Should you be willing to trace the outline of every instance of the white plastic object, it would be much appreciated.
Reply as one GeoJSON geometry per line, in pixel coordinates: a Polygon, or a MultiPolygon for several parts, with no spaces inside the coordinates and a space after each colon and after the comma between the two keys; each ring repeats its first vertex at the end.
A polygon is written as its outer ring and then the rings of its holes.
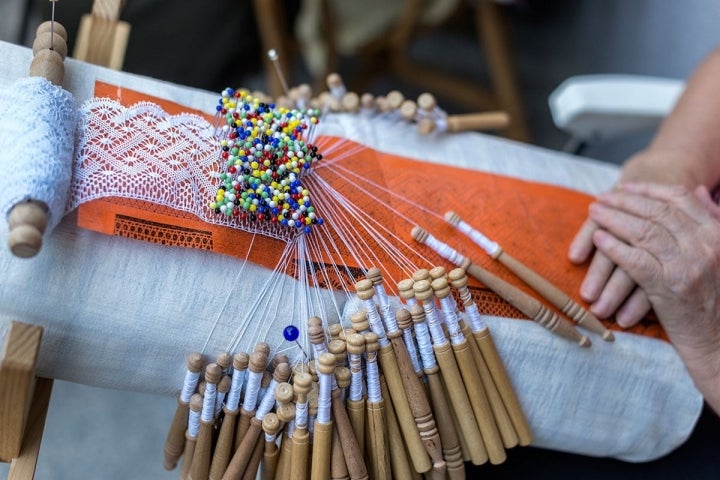
{"type": "Polygon", "coordinates": [[[670,112],[684,88],[683,80],[648,76],[613,74],[602,75],[584,75],[569,77],[553,91],[549,97],[549,104],[553,120],[557,127],[567,132],[573,137],[580,140],[588,140],[607,139],[639,131],[650,131],[657,128],[661,120],[670,112]]]}

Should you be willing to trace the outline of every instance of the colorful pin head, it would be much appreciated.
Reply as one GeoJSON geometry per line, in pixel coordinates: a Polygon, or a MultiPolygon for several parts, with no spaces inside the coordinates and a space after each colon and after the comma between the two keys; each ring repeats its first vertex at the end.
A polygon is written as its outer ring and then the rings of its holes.
{"type": "Polygon", "coordinates": [[[271,226],[278,226],[300,233],[310,233],[312,225],[320,225],[324,222],[317,214],[308,190],[302,183],[302,177],[309,172],[313,164],[323,158],[316,146],[306,142],[307,130],[313,125],[318,123],[319,110],[291,110],[262,102],[245,91],[228,88],[223,91],[216,107],[218,120],[222,124],[218,129],[221,167],[218,177],[219,182],[215,197],[209,204],[209,208],[219,215],[223,215],[240,224],[258,224],[267,223],[271,226]]]}

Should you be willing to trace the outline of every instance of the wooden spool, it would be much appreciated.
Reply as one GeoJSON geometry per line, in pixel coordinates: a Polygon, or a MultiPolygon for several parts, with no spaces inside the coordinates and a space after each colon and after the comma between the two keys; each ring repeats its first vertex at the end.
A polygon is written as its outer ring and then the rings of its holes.
{"type": "MultiPolygon", "coordinates": [[[[168,470],[174,469],[178,460],[183,453],[189,412],[189,402],[184,402],[180,396],[178,396],[178,403],[173,420],[166,439],[164,451],[164,468],[168,470]]],[[[203,364],[203,357],[198,353],[191,353],[187,359],[187,372],[190,374],[197,374],[202,370],[203,364]]]]}

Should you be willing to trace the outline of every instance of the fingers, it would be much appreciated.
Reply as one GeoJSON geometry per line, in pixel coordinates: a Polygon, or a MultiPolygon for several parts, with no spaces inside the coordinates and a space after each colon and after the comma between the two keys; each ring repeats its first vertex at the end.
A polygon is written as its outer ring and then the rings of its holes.
{"type": "Polygon", "coordinates": [[[629,209],[636,213],[626,213],[622,206],[627,199],[622,195],[617,195],[612,198],[613,207],[600,203],[592,204],[589,209],[590,216],[598,225],[626,243],[653,251],[657,255],[663,255],[677,248],[677,238],[689,229],[694,227],[687,226],[688,221],[673,209],[666,211],[654,205],[634,206],[629,209]],[[647,214],[650,210],[663,217],[662,222],[649,219],[640,215],[647,214]],[[686,226],[682,230],[681,225],[686,226]]]}
{"type": "Polygon", "coordinates": [[[598,250],[602,252],[621,269],[625,271],[630,278],[636,283],[640,285],[647,285],[660,278],[662,274],[662,267],[657,259],[645,250],[631,246],[623,242],[611,234],[603,230],[597,230],[593,236],[593,240],[598,250]]]}
{"type": "MultiPolygon", "coordinates": [[[[636,282],[627,273],[615,267],[607,282],[603,287],[598,298],[591,304],[590,311],[600,318],[607,318],[615,314],[618,309],[635,288],[636,282]]],[[[610,257],[609,260],[615,265],[617,262],[610,257]]],[[[599,230],[596,235],[602,232],[599,230]]]]}
{"type": "Polygon", "coordinates": [[[640,322],[651,309],[651,305],[647,293],[642,288],[636,288],[617,311],[615,315],[616,322],[623,328],[629,328],[640,322]]]}
{"type": "MultiPolygon", "coordinates": [[[[615,264],[606,256],[601,252],[596,252],[592,260],[582,284],[580,288],[580,294],[583,300],[593,304],[598,298],[615,268],[615,264]]],[[[592,236],[590,240],[592,243],[592,236]]]]}
{"type": "Polygon", "coordinates": [[[571,243],[568,253],[568,256],[571,262],[578,264],[585,262],[587,260],[594,249],[592,238],[593,233],[598,227],[594,221],[587,219],[583,224],[571,243]]]}
{"type": "Polygon", "coordinates": [[[657,220],[670,226],[677,225],[679,229],[688,228],[690,225],[681,225],[678,221],[679,217],[667,219],[664,217],[674,212],[681,212],[690,219],[697,223],[702,223],[709,220],[710,214],[707,208],[703,207],[703,201],[698,201],[698,197],[681,185],[665,185],[645,183],[629,183],[621,186],[618,191],[607,194],[603,194],[598,197],[599,201],[620,202],[613,206],[644,218],[657,220]],[[677,209],[669,208],[674,205],[677,209]],[[618,194],[617,198],[614,193],[618,194]]]}

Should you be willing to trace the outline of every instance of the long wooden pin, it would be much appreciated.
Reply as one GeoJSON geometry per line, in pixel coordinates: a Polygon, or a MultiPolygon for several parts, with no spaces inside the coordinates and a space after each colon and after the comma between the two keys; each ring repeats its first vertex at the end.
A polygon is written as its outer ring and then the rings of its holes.
{"type": "Polygon", "coordinates": [[[181,480],[186,480],[189,474],[194,454],[197,437],[199,432],[200,418],[203,401],[203,397],[198,393],[193,393],[189,403],[189,409],[188,426],[185,435],[186,439],[184,448],[182,466],[179,478],[181,480]]]}
{"type": "Polygon", "coordinates": [[[417,226],[410,232],[415,240],[428,246],[441,256],[463,269],[471,276],[478,280],[529,318],[554,333],[577,343],[582,347],[589,347],[591,343],[588,337],[578,332],[574,325],[564,319],[534,298],[486,270],[473,263],[469,258],[463,256],[446,244],[442,243],[423,229],[417,226]]]}
{"type": "Polygon", "coordinates": [[[547,301],[582,327],[599,334],[607,341],[613,341],[614,337],[611,331],[607,329],[597,317],[576,302],[556,286],[533,270],[507,253],[501,246],[491,240],[479,231],[461,219],[457,213],[448,210],[444,217],[448,222],[470,238],[492,258],[500,262],[547,301]]]}
{"type": "Polygon", "coordinates": [[[183,386],[177,400],[178,402],[173,420],[166,439],[164,451],[164,469],[171,470],[175,468],[179,459],[183,452],[189,415],[189,403],[193,394],[196,389],[203,365],[203,357],[198,353],[191,353],[187,359],[187,368],[184,381],[183,386]]]}
{"type": "Polygon", "coordinates": [[[206,366],[205,373],[205,390],[201,415],[200,428],[198,434],[196,445],[191,467],[190,476],[193,479],[204,479],[208,477],[211,460],[212,438],[215,419],[214,415],[217,384],[220,380],[222,374],[221,369],[216,363],[211,363],[206,366]]]}

